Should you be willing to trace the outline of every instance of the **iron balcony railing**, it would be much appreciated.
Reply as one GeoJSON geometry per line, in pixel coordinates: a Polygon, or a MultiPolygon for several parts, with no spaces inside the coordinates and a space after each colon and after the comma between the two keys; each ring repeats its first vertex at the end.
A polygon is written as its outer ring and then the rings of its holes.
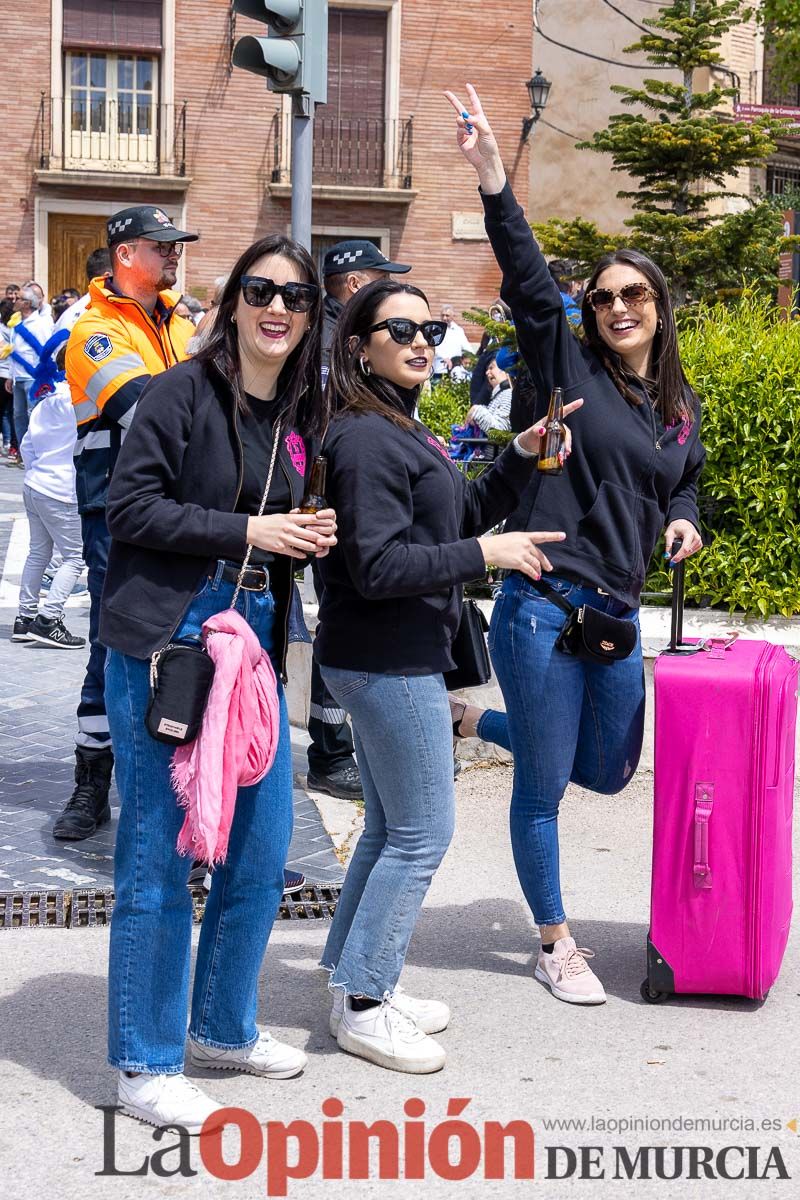
{"type": "MultiPolygon", "coordinates": [[[[413,151],[413,118],[394,120],[367,118],[333,117],[317,114],[314,123],[313,184],[399,189],[410,189],[412,185],[413,151]]],[[[290,183],[291,116],[279,111],[273,118],[273,155],[271,177],[274,183],[290,183]]]]}
{"type": "Polygon", "coordinates": [[[84,171],[88,170],[124,173],[182,176],[186,175],[186,135],[187,101],[174,105],[136,102],[132,94],[130,100],[122,96],[86,99],[85,95],[49,98],[43,91],[40,101],[38,128],[40,170],[84,171]]]}

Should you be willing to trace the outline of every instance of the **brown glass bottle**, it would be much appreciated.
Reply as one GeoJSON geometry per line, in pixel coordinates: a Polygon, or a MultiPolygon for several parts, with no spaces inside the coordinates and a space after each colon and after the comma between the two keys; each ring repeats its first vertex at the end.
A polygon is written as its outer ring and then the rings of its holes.
{"type": "Polygon", "coordinates": [[[325,496],[327,464],[327,458],[321,455],[314,458],[308,488],[299,507],[299,512],[305,514],[314,514],[328,507],[325,496]]]}
{"type": "Polygon", "coordinates": [[[562,474],[566,443],[566,428],[563,418],[563,391],[561,387],[554,387],[552,393],[545,425],[545,432],[540,443],[538,470],[543,473],[557,475],[562,474]]]}

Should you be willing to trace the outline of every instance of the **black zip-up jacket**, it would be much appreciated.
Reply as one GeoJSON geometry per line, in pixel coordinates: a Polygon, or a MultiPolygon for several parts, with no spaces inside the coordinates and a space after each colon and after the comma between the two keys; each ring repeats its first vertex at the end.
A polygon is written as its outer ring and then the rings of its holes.
{"type": "Polygon", "coordinates": [[[509,446],[490,468],[476,480],[467,482],[432,433],[422,425],[407,431],[378,414],[343,414],[332,422],[323,447],[328,459],[328,500],[337,511],[338,545],[318,562],[324,585],[314,652],[321,665],[390,674],[424,675],[446,671],[454,666],[450,650],[459,621],[463,583],[484,577],[485,563],[476,537],[498,523],[515,507],[536,463],[509,446]]]}
{"type": "Polygon", "coordinates": [[[699,530],[696,488],[706,455],[699,438],[700,407],[693,399],[694,421],[659,432],[651,404],[642,389],[643,405],[633,405],[621,395],[595,353],[570,332],[560,294],[508,182],[500,194],[483,196],[486,229],[503,276],[501,294],[512,310],[520,351],[529,369],[537,392],[536,418],[545,415],[553,386],[563,386],[565,403],[582,396],[585,405],[569,419],[573,438],[572,452],[562,476],[546,476],[535,471],[518,507],[506,524],[506,530],[564,530],[567,540],[546,548],[554,573],[601,588],[631,607],[637,607],[648,565],[660,533],[672,520],[687,519],[699,530]]]}
{"type": "MultiPolygon", "coordinates": [[[[112,539],[101,609],[99,639],[104,646],[144,659],[167,643],[213,564],[219,557],[241,562],[246,554],[248,514],[234,512],[242,482],[242,448],[238,430],[239,417],[229,384],[215,368],[189,360],[154,378],[140,398],[135,419],[122,446],[108,492],[107,520],[112,539]]],[[[274,657],[285,679],[288,616],[295,559],[276,555],[270,567],[271,588],[276,602],[274,657]]],[[[282,470],[289,483],[293,507],[300,504],[311,462],[310,450],[296,430],[282,427],[276,469],[282,470]]]]}

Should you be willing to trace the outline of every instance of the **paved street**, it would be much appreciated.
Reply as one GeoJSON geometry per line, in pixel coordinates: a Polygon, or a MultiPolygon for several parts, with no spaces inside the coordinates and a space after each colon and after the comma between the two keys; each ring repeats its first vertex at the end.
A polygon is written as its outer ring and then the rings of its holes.
{"type": "MultiPolygon", "coordinates": [[[[15,644],[8,641],[17,607],[19,581],[27,546],[27,524],[22,503],[23,471],[6,466],[6,458],[0,459],[0,696],[0,892],[109,888],[113,880],[113,851],[118,809],[116,791],[112,791],[113,820],[95,836],[80,842],[56,842],[48,832],[73,787],[75,712],[86,660],[85,651],[59,651],[31,643],[15,644]]],[[[330,883],[341,879],[342,870],[314,804],[299,786],[295,791],[295,824],[288,865],[304,872],[310,881],[330,883]]],[[[88,635],[88,595],[71,597],[65,621],[75,634],[88,635]]],[[[304,735],[298,731],[293,740],[296,777],[305,775],[304,735]]]]}

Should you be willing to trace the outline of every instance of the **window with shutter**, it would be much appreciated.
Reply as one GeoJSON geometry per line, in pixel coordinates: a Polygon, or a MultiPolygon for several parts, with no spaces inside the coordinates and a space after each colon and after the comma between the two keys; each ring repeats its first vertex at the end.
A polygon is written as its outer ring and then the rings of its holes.
{"type": "Polygon", "coordinates": [[[160,50],[162,46],[162,0],[63,0],[63,44],[65,48],[76,47],[141,50],[160,50]]]}
{"type": "Polygon", "coordinates": [[[328,56],[328,104],[318,110],[315,122],[314,182],[364,186],[382,186],[384,177],[386,134],[385,101],[386,81],[387,11],[339,9],[331,7],[329,11],[328,56]]]}

